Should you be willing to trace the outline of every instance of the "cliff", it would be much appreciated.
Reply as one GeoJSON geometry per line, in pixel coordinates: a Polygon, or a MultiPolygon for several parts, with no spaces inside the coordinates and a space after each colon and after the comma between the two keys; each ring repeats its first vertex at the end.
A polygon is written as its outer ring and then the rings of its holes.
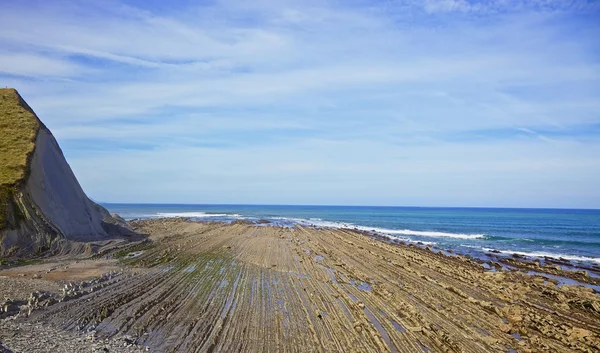
{"type": "Polygon", "coordinates": [[[0,256],[12,256],[36,253],[50,253],[55,254],[89,252],[133,234],[127,225],[118,218],[111,216],[107,210],[90,200],[83,191],[50,130],[42,123],[15,89],[0,89],[0,256]]]}

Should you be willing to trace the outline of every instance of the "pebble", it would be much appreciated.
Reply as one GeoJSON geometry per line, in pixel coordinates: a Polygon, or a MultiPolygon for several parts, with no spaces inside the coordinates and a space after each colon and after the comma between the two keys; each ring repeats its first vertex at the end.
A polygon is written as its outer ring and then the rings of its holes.
{"type": "Polygon", "coordinates": [[[0,332],[2,332],[2,342],[0,342],[0,353],[11,352],[45,353],[49,352],[58,353],[87,353],[124,352],[123,347],[127,347],[126,352],[130,353],[151,352],[150,348],[146,346],[135,344],[135,339],[130,336],[115,337],[103,340],[96,338],[94,331],[88,333],[64,331],[60,329],[44,325],[19,322],[11,319],[0,320],[0,332]],[[95,337],[91,341],[89,337],[95,337]]]}

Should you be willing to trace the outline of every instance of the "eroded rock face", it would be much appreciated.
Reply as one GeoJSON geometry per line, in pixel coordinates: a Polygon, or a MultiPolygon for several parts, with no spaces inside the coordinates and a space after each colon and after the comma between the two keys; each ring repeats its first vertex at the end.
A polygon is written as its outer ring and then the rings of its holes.
{"type": "MultiPolygon", "coordinates": [[[[40,127],[37,133],[34,152],[28,162],[28,172],[25,179],[19,185],[15,185],[7,206],[4,225],[0,225],[0,256],[23,255],[34,252],[40,253],[50,251],[54,253],[77,252],[90,246],[73,246],[73,242],[90,243],[88,242],[106,241],[112,238],[133,233],[124,222],[111,216],[104,208],[91,201],[85,194],[67,162],[56,140],[50,131],[40,121],[40,127]]],[[[32,119],[37,119],[36,115],[31,115],[32,119]]]]}
{"type": "Polygon", "coordinates": [[[38,133],[35,150],[31,165],[31,172],[24,191],[29,195],[31,200],[36,206],[37,211],[48,219],[56,230],[68,239],[85,241],[97,239],[106,235],[102,225],[103,215],[94,206],[93,202],[88,199],[66,161],[55,139],[47,128],[42,127],[38,133]]]}

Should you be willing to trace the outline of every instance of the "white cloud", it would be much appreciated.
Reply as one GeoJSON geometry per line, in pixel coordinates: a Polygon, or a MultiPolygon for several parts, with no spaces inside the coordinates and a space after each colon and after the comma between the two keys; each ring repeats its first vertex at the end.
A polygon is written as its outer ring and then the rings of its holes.
{"type": "Polygon", "coordinates": [[[589,138],[564,134],[554,137],[535,132],[547,130],[568,131],[571,127],[599,124],[600,58],[595,34],[600,28],[588,17],[599,8],[577,1],[568,7],[556,2],[440,0],[373,3],[302,1],[267,1],[245,2],[229,0],[187,7],[167,6],[161,9],[126,6],[117,1],[40,2],[34,12],[19,2],[7,2],[0,13],[0,68],[3,85],[16,86],[60,141],[87,190],[97,199],[111,201],[284,202],[362,203],[404,203],[401,195],[411,195],[410,204],[452,202],[463,204],[520,202],[519,193],[533,197],[536,189],[540,203],[559,204],[565,193],[584,200],[585,190],[600,197],[591,180],[600,173],[598,145],[589,138]],[[523,133],[516,137],[492,135],[520,128],[523,133]],[[106,168],[105,174],[96,171],[99,164],[106,168]],[[153,184],[154,194],[145,193],[153,184]]]}
{"type": "Polygon", "coordinates": [[[572,143],[544,144],[531,140],[509,145],[494,143],[474,147],[470,144],[447,144],[415,147],[408,150],[390,150],[386,144],[369,141],[349,141],[335,144],[314,140],[308,140],[284,146],[258,146],[229,150],[218,150],[202,148],[169,148],[157,151],[141,151],[125,154],[120,153],[90,158],[71,158],[71,163],[84,182],[84,186],[96,198],[134,202],[204,202],[209,203],[240,202],[240,194],[248,202],[287,203],[292,196],[295,203],[341,203],[360,204],[368,200],[376,200],[384,204],[465,206],[484,205],[509,206],[536,207],[554,203],[559,196],[564,207],[575,207],[592,206],[595,191],[578,187],[577,183],[588,185],[594,181],[589,168],[600,168],[597,157],[600,145],[587,146],[587,152],[576,157],[580,147],[572,143]],[[97,173],[96,165],[103,165],[103,173],[97,173]],[[125,189],[113,187],[123,183],[129,186],[125,189]],[[129,172],[125,176],[121,170],[126,165],[129,172]],[[564,183],[566,177],[574,183],[564,183]]]}
{"type": "Polygon", "coordinates": [[[467,11],[473,9],[473,5],[471,5],[465,0],[424,0],[424,9],[428,12],[432,13],[439,12],[467,11]]]}
{"type": "Polygon", "coordinates": [[[0,73],[23,76],[38,77],[53,77],[58,79],[69,78],[77,76],[94,70],[85,68],[78,64],[73,63],[68,60],[60,58],[47,57],[39,54],[19,53],[4,53],[0,52],[0,73]]]}

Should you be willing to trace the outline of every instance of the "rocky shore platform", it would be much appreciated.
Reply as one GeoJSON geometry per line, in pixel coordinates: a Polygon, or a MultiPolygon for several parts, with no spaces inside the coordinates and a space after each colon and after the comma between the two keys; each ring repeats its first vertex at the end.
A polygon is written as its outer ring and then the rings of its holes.
{"type": "Polygon", "coordinates": [[[556,277],[572,278],[595,285],[596,279],[583,271],[575,273],[550,264],[538,264],[512,259],[510,266],[490,266],[470,258],[408,244],[396,244],[350,230],[301,227],[287,228],[238,223],[232,224],[188,221],[183,219],[161,219],[132,222],[135,231],[149,235],[148,240],[139,241],[89,259],[47,259],[41,262],[0,267],[0,352],[408,352],[600,352],[600,296],[591,286],[562,284],[556,277]]]}

